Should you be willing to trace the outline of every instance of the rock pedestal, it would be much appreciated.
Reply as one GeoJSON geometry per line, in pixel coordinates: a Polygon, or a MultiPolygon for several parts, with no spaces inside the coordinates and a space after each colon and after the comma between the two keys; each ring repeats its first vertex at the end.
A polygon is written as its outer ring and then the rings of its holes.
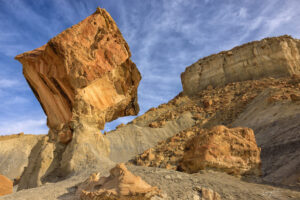
{"type": "Polygon", "coordinates": [[[106,10],[98,8],[95,13],[51,39],[47,44],[37,49],[19,55],[15,58],[23,64],[23,74],[47,116],[47,124],[50,129],[48,135],[35,146],[29,158],[29,163],[22,175],[18,189],[36,187],[50,180],[54,181],[58,178],[64,177],[72,173],[99,165],[99,156],[107,156],[109,152],[109,142],[99,131],[104,128],[105,123],[114,120],[119,117],[138,114],[139,108],[137,101],[137,90],[141,76],[135,64],[130,60],[131,54],[128,46],[116,24],[106,10]]]}

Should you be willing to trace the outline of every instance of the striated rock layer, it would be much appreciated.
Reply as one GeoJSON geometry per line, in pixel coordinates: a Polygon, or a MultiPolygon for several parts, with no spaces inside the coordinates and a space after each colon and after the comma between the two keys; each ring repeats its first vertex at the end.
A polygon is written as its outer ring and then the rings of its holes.
{"type": "Polygon", "coordinates": [[[99,129],[103,129],[106,122],[111,121],[122,116],[135,115],[140,111],[137,102],[137,89],[141,76],[136,66],[130,59],[131,54],[128,46],[117,26],[109,14],[103,9],[97,8],[96,12],[79,23],[69,28],[53,38],[45,45],[37,49],[22,54],[15,57],[23,64],[23,72],[25,77],[44,110],[47,116],[47,124],[50,129],[48,135],[39,141],[32,150],[29,158],[29,162],[21,177],[18,190],[36,187],[50,181],[56,181],[69,175],[101,165],[100,158],[109,154],[109,141],[101,134],[99,129]]]}
{"type": "Polygon", "coordinates": [[[251,42],[234,48],[228,51],[224,51],[201,59],[192,65],[186,68],[185,72],[181,73],[181,77],[183,88],[183,92],[188,95],[193,95],[209,86],[223,86],[229,83],[250,80],[255,80],[267,77],[275,77],[273,78],[285,77],[300,73],[300,40],[287,36],[282,36],[280,37],[266,38],[260,41],[251,42]]]}
{"type": "Polygon", "coordinates": [[[131,54],[128,46],[121,34],[117,26],[109,14],[103,9],[98,8],[96,12],[79,23],[69,28],[50,40],[47,44],[37,49],[16,56],[16,59],[23,64],[23,72],[25,77],[44,110],[48,118],[48,127],[54,131],[53,135],[58,136],[61,141],[65,143],[71,139],[74,124],[67,124],[75,119],[97,124],[98,128],[103,129],[105,123],[113,120],[121,116],[134,115],[138,114],[139,108],[137,101],[137,89],[141,76],[136,66],[130,59],[131,54]]]}

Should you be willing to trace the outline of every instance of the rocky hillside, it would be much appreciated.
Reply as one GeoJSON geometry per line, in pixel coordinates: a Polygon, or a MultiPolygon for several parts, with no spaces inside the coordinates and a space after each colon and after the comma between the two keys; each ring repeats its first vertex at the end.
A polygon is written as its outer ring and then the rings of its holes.
{"type": "Polygon", "coordinates": [[[127,124],[118,126],[115,130],[101,135],[100,130],[104,124],[121,116],[138,114],[137,89],[141,77],[135,65],[131,61],[129,48],[113,20],[105,10],[98,8],[96,12],[78,24],[68,29],[52,39],[45,46],[15,57],[23,64],[24,75],[48,117],[49,134],[44,136],[26,136],[0,139],[0,155],[2,159],[0,163],[0,172],[11,179],[16,178],[22,173],[20,181],[15,187],[19,191],[0,199],[107,199],[274,199],[300,199],[300,133],[300,65],[299,40],[286,36],[265,39],[249,43],[221,53],[204,58],[187,68],[182,75],[183,91],[167,103],[151,109],[127,124]],[[8,156],[12,157],[14,162],[20,162],[16,167],[3,167],[9,163],[8,156]],[[17,147],[24,146],[24,153],[16,151],[17,147]],[[127,162],[127,166],[116,163],[127,162]]]}

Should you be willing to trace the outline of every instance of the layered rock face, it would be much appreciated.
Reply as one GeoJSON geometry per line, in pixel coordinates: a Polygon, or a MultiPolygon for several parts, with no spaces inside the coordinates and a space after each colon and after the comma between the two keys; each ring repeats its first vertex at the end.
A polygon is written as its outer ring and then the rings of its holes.
{"type": "Polygon", "coordinates": [[[150,186],[150,185],[141,179],[141,177],[136,176],[129,171],[124,164],[119,164],[110,170],[110,177],[101,177],[100,179],[100,174],[93,174],[84,182],[78,186],[77,195],[83,200],[91,200],[104,199],[109,200],[120,199],[127,200],[125,199],[138,200],[145,200],[150,199],[155,196],[159,195],[159,191],[158,188],[150,186]]]}
{"type": "Polygon", "coordinates": [[[0,196],[7,195],[7,194],[11,194],[13,191],[13,182],[11,180],[4,176],[0,174],[0,196]]]}
{"type": "Polygon", "coordinates": [[[50,40],[47,44],[37,49],[22,54],[15,57],[23,64],[23,72],[25,77],[44,110],[47,116],[47,124],[50,129],[48,134],[36,144],[29,157],[29,162],[22,175],[18,190],[35,187],[49,181],[53,181],[77,172],[100,165],[101,156],[107,157],[110,151],[108,140],[101,134],[99,129],[103,129],[106,122],[111,121],[122,116],[135,115],[140,111],[137,102],[137,89],[141,76],[136,66],[130,59],[131,54],[128,45],[110,15],[103,9],[97,8],[96,12],[79,23],[64,31],[50,40]]]}
{"type": "Polygon", "coordinates": [[[23,64],[23,72],[25,77],[44,110],[48,118],[48,125],[58,139],[65,143],[70,140],[74,126],[70,121],[84,121],[90,124],[97,124],[98,128],[103,129],[105,122],[112,121],[118,117],[137,114],[139,110],[137,102],[137,88],[141,77],[139,72],[135,65],[130,59],[131,54],[128,46],[121,34],[117,26],[109,14],[103,9],[98,8],[96,12],[79,23],[64,31],[52,39],[45,45],[37,49],[16,56],[16,59],[23,64]]]}
{"type": "Polygon", "coordinates": [[[181,77],[183,88],[183,92],[188,95],[193,95],[211,85],[212,87],[223,86],[229,83],[250,80],[255,80],[267,77],[272,77],[276,78],[281,77],[285,77],[300,73],[300,40],[287,36],[280,36],[282,37],[266,38],[260,41],[256,41],[236,47],[231,50],[221,52],[217,54],[206,57],[186,68],[185,72],[181,73],[181,77]]]}

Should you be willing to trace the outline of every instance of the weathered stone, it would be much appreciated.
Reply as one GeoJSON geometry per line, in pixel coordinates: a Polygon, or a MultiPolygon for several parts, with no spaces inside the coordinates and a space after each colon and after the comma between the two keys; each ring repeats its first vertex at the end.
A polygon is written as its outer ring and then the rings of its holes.
{"type": "Polygon", "coordinates": [[[224,126],[217,126],[200,134],[192,139],[186,144],[186,149],[182,161],[179,165],[179,168],[188,173],[195,173],[201,170],[208,169],[212,169],[226,172],[230,174],[240,175],[241,174],[249,174],[260,175],[261,173],[260,148],[258,148],[255,140],[254,132],[249,128],[240,128],[240,127],[229,129],[224,126]]]}
{"type": "Polygon", "coordinates": [[[122,116],[135,115],[140,111],[137,102],[137,89],[141,76],[136,66],[130,59],[131,54],[128,46],[117,26],[109,14],[103,9],[98,8],[96,12],[79,23],[69,28],[53,38],[45,45],[35,50],[24,53],[15,57],[23,64],[23,72],[26,79],[47,115],[47,124],[50,129],[47,137],[34,147],[29,158],[29,163],[22,174],[18,190],[30,188],[39,186],[46,182],[55,180],[59,177],[65,177],[72,173],[95,167],[100,165],[101,158],[109,155],[109,142],[99,131],[104,128],[105,123],[122,116]]]}
{"type": "Polygon", "coordinates": [[[300,95],[292,94],[291,93],[290,97],[292,101],[300,101],[300,95]]]}
{"type": "Polygon", "coordinates": [[[112,200],[119,199],[144,200],[151,199],[151,197],[161,194],[160,193],[159,189],[148,184],[144,181],[138,176],[136,176],[129,171],[124,164],[119,164],[110,170],[110,177],[101,177],[100,179],[100,174],[92,174],[90,178],[89,178],[84,182],[78,186],[77,195],[83,200],[92,200],[101,199],[112,200]]]}
{"type": "MultiPolygon", "coordinates": [[[[60,131],[64,125],[74,120],[79,120],[86,121],[97,124],[98,128],[103,129],[105,122],[109,122],[121,116],[134,115],[138,114],[139,108],[137,101],[137,88],[141,77],[139,72],[135,65],[130,59],[131,54],[128,46],[121,34],[117,26],[109,14],[103,9],[98,8],[96,12],[79,23],[69,28],[53,38],[45,45],[35,50],[24,53],[15,57],[23,64],[23,72],[25,77],[44,110],[48,118],[48,125],[50,129],[60,131]]],[[[73,127],[70,125],[69,132],[73,127]]],[[[65,136],[62,142],[65,142],[65,136]]]]}
{"type": "Polygon", "coordinates": [[[202,194],[200,196],[202,197],[199,199],[204,200],[221,200],[221,196],[216,192],[208,188],[205,188],[203,186],[199,192],[202,194]]]}
{"type": "Polygon", "coordinates": [[[4,176],[0,174],[0,196],[7,195],[7,194],[11,194],[13,191],[13,182],[11,180],[4,176]]]}
{"type": "Polygon", "coordinates": [[[184,94],[190,95],[194,95],[198,92],[206,88],[210,85],[214,87],[223,85],[234,82],[259,79],[267,77],[276,77],[274,78],[290,76],[300,73],[300,40],[287,36],[282,36],[280,37],[266,38],[260,41],[256,41],[236,47],[229,51],[226,51],[203,58],[194,64],[186,68],[185,72],[181,74],[183,89],[184,94]]]}

